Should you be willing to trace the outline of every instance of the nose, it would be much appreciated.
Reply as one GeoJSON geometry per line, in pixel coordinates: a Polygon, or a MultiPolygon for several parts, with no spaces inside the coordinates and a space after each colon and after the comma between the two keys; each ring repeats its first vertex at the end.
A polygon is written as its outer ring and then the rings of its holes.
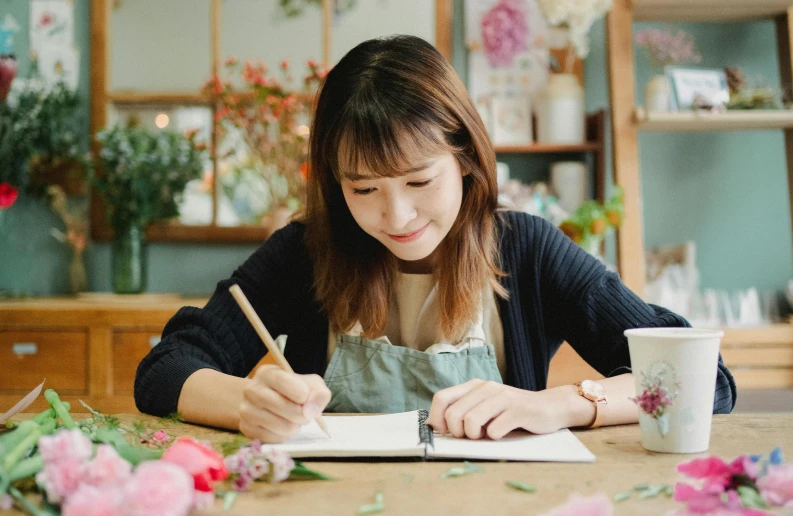
{"type": "Polygon", "coordinates": [[[409,197],[400,193],[392,193],[386,197],[382,215],[389,232],[396,232],[406,228],[409,223],[417,217],[417,211],[414,206],[409,197]]]}

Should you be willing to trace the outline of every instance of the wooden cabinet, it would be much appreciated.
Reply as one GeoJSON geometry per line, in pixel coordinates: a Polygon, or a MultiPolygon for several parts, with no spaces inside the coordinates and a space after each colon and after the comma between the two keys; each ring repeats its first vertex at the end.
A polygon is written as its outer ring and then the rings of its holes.
{"type": "MultiPolygon", "coordinates": [[[[63,399],[71,403],[73,411],[85,411],[77,400],[81,399],[91,406],[104,412],[136,412],[133,396],[134,378],[138,363],[159,341],[163,327],[181,306],[203,306],[207,299],[183,299],[176,296],[143,295],[136,296],[89,295],[85,298],[43,299],[24,301],[0,302],[0,411],[6,410],[46,378],[45,388],[54,388],[63,399]]],[[[47,407],[42,396],[28,411],[37,411],[47,407]]]]}

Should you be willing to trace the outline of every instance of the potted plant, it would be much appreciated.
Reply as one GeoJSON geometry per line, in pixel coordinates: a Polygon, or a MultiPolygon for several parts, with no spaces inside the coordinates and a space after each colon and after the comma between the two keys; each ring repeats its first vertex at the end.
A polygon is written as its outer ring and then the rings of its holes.
{"type": "MultiPolygon", "coordinates": [[[[308,125],[315,93],[328,71],[318,63],[309,60],[301,88],[294,87],[289,61],[283,61],[280,65],[281,79],[274,77],[263,62],[246,62],[242,65],[234,58],[229,58],[224,65],[226,77],[214,76],[205,84],[203,91],[211,97],[217,106],[215,121],[217,125],[222,148],[228,147],[221,158],[237,158],[238,167],[256,171],[264,181],[269,201],[261,223],[273,231],[286,224],[288,218],[303,202],[308,151],[309,129],[308,125]],[[238,75],[243,87],[235,88],[231,79],[238,75]],[[240,145],[230,145],[223,139],[241,139],[240,145]]],[[[228,187],[227,181],[220,177],[220,183],[228,187]]],[[[227,173],[236,172],[232,167],[227,173]]]]}
{"type": "Polygon", "coordinates": [[[559,225],[560,229],[572,240],[594,256],[601,258],[601,244],[608,231],[621,226],[624,216],[623,190],[618,186],[611,198],[603,204],[593,200],[585,202],[579,206],[573,214],[559,225]]]}
{"type": "Polygon", "coordinates": [[[645,99],[645,107],[648,113],[657,112],[667,112],[670,108],[670,90],[667,78],[664,74],[664,68],[667,66],[701,62],[702,56],[696,49],[693,37],[683,30],[678,30],[674,33],[668,30],[654,29],[647,29],[636,34],[635,41],[638,47],[644,50],[653,70],[654,74],[644,89],[645,99]]]}
{"type": "Polygon", "coordinates": [[[116,126],[102,131],[96,137],[101,147],[94,161],[95,168],[91,175],[91,183],[106,203],[108,219],[114,231],[113,252],[113,288],[116,293],[139,293],[145,290],[146,262],[145,227],[152,222],[163,221],[178,216],[181,197],[188,182],[201,176],[203,169],[202,155],[206,146],[195,141],[196,130],[183,135],[172,131],[152,133],[140,128],[116,126]]]}

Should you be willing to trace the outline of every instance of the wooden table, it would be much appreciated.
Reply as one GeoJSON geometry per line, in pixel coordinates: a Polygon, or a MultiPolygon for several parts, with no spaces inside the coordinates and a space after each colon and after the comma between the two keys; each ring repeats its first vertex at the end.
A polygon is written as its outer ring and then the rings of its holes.
{"type": "MultiPolygon", "coordinates": [[[[374,491],[382,491],[387,509],[380,514],[518,515],[522,516],[539,514],[566,501],[572,491],[587,495],[600,491],[610,496],[630,489],[638,483],[674,483],[681,479],[676,470],[677,463],[712,454],[730,460],[743,453],[767,454],[774,446],[780,446],[789,458],[793,458],[793,414],[765,414],[761,415],[715,415],[709,453],[689,455],[660,454],[644,450],[640,445],[638,425],[630,425],[575,432],[577,436],[598,458],[595,464],[531,463],[480,463],[486,472],[441,480],[439,475],[460,462],[393,462],[387,463],[305,462],[310,466],[339,480],[333,481],[293,481],[272,485],[258,482],[251,491],[238,497],[231,511],[224,511],[220,500],[210,509],[201,511],[201,515],[290,514],[354,515],[361,504],[374,502],[374,491]],[[519,480],[537,487],[537,493],[520,492],[504,486],[508,480],[519,480]]],[[[163,424],[155,417],[125,414],[118,417],[127,425],[140,420],[153,429],[164,428],[170,435],[189,435],[208,440],[216,447],[232,438],[232,433],[185,424],[163,424]]],[[[641,501],[634,496],[629,500],[615,504],[615,515],[661,515],[684,506],[662,496],[641,501]]]]}

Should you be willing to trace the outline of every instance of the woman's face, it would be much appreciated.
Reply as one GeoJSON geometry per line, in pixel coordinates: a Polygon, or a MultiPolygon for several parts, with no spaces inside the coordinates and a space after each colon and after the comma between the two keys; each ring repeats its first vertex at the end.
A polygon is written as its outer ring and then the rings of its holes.
{"type": "Polygon", "coordinates": [[[341,184],[345,200],[357,224],[367,233],[379,241],[399,259],[404,272],[415,273],[431,273],[437,254],[436,250],[451,228],[461,208],[463,189],[463,176],[458,161],[450,152],[420,164],[403,176],[378,178],[365,171],[357,171],[357,175],[344,179],[341,184]]]}

